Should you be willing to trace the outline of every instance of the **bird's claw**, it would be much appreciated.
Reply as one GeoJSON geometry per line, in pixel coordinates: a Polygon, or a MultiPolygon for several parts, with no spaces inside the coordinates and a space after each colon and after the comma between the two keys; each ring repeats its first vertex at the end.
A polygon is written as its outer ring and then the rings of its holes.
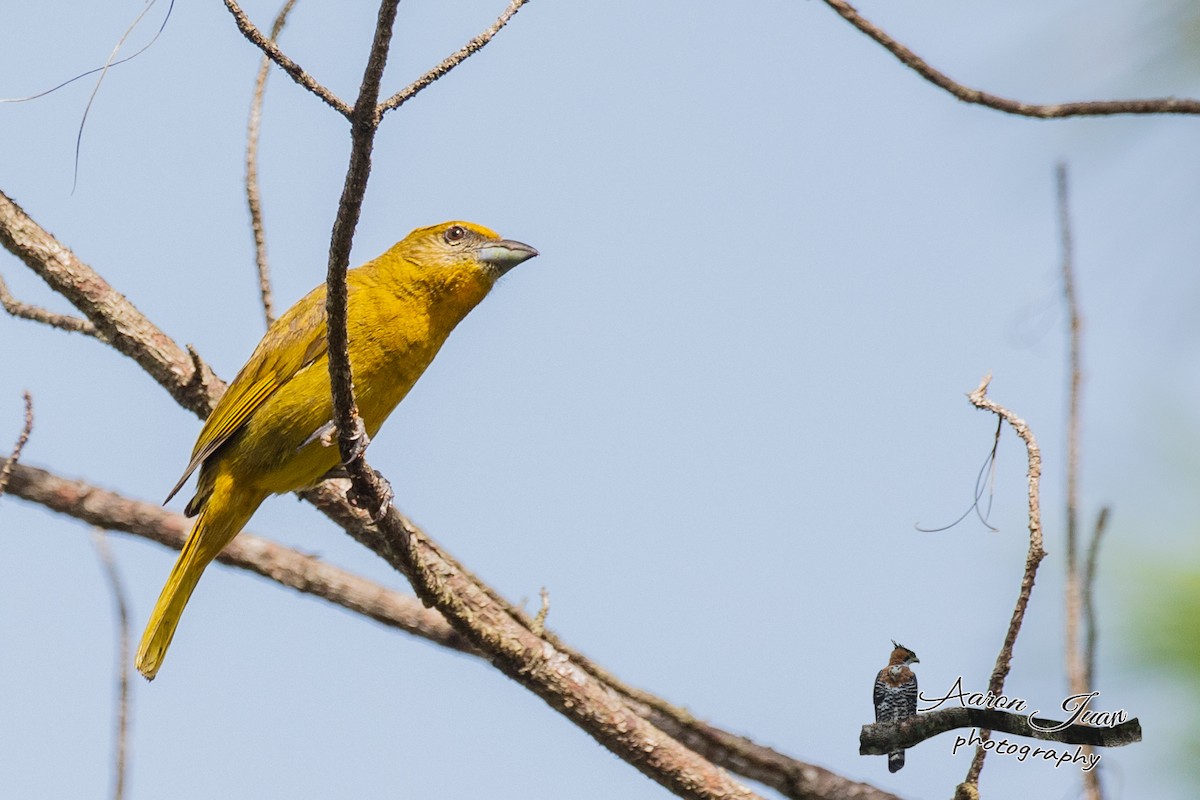
{"type": "Polygon", "coordinates": [[[360,492],[353,486],[347,491],[347,500],[353,506],[368,512],[372,522],[378,524],[386,515],[394,498],[394,491],[389,481],[379,471],[373,470],[380,496],[379,505],[372,510],[371,498],[360,492]]]}
{"type": "Polygon", "coordinates": [[[352,451],[351,456],[346,463],[363,458],[371,440],[366,430],[365,425],[361,417],[354,416],[355,421],[354,430],[349,437],[352,443],[352,451]]]}

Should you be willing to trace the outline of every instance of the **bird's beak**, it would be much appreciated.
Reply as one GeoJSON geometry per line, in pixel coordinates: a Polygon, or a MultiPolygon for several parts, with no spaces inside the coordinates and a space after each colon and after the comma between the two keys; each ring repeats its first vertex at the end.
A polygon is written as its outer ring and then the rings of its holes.
{"type": "Polygon", "coordinates": [[[498,275],[502,275],[521,263],[538,255],[538,251],[529,245],[513,240],[497,240],[483,243],[477,251],[479,260],[496,270],[498,275]]]}

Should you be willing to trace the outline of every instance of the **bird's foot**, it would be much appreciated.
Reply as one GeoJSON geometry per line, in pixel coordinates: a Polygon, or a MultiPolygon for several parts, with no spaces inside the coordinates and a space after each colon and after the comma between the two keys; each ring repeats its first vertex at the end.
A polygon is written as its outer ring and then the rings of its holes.
{"type": "Polygon", "coordinates": [[[377,483],[376,487],[379,494],[379,504],[375,504],[373,498],[366,493],[361,493],[352,485],[347,492],[347,500],[353,506],[368,512],[372,522],[379,523],[386,515],[394,499],[394,491],[389,481],[378,470],[372,470],[377,483]]]}
{"type": "Polygon", "coordinates": [[[361,417],[355,416],[354,419],[355,424],[354,429],[350,436],[352,444],[352,450],[351,455],[346,463],[363,458],[365,456],[365,452],[371,441],[361,417]]]}

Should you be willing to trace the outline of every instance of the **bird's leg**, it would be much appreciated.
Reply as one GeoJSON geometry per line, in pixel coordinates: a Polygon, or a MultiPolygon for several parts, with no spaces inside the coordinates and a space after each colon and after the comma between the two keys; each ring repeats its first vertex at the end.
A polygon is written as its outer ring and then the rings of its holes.
{"type": "MultiPolygon", "coordinates": [[[[378,471],[372,468],[380,500],[378,506],[372,509],[370,499],[353,486],[347,491],[347,500],[355,507],[368,511],[373,522],[379,523],[386,514],[394,498],[394,492],[389,481],[378,471]]],[[[353,452],[350,460],[334,470],[347,474],[347,464],[351,461],[363,459],[366,449],[370,443],[370,438],[360,417],[355,417],[355,429],[352,435],[353,445],[353,452]]],[[[330,431],[322,435],[322,442],[326,436],[331,436],[330,431]]]]}
{"type": "Polygon", "coordinates": [[[352,443],[352,452],[350,458],[346,461],[351,461],[365,457],[365,452],[370,443],[370,438],[366,430],[365,425],[361,417],[354,415],[354,428],[349,437],[352,443]]]}

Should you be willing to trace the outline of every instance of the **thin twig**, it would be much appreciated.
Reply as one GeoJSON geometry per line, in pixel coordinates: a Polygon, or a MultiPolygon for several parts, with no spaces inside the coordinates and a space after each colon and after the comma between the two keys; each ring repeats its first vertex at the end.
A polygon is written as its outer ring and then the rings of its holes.
{"type": "Polygon", "coordinates": [[[1065,642],[1068,685],[1072,694],[1087,691],[1082,659],[1079,633],[1082,608],[1078,551],[1078,493],[1080,394],[1082,380],[1081,357],[1081,324],[1073,268],[1073,248],[1070,216],[1068,170],[1063,162],[1056,167],[1056,189],[1062,253],[1061,275],[1064,301],[1068,317],[1068,368],[1069,376],[1067,422],[1066,504],[1066,621],[1065,642]]]}
{"type": "Polygon", "coordinates": [[[281,51],[272,40],[264,35],[250,20],[234,0],[222,0],[233,16],[238,27],[244,36],[290,76],[295,82],[321,99],[341,114],[349,118],[351,111],[350,106],[340,99],[330,90],[317,81],[281,51]]]}
{"type": "MultiPolygon", "coordinates": [[[[1067,165],[1061,162],[1056,166],[1056,188],[1062,255],[1063,296],[1068,316],[1068,365],[1069,379],[1067,425],[1066,504],[1065,656],[1068,686],[1071,694],[1082,694],[1090,689],[1083,643],[1079,639],[1085,603],[1082,570],[1079,558],[1078,497],[1082,371],[1082,323],[1075,283],[1073,245],[1070,210],[1069,175],[1067,165]]],[[[1099,769],[1092,769],[1083,773],[1084,786],[1089,800],[1103,800],[1099,769]]],[[[1083,749],[1089,756],[1092,749],[1088,746],[1083,749]]]]}
{"type": "MultiPolygon", "coordinates": [[[[264,54],[257,74],[248,124],[246,155],[246,193],[255,247],[256,262],[265,321],[268,328],[275,319],[262,213],[260,189],[258,179],[258,153],[261,117],[267,77],[271,60],[264,54]]],[[[271,33],[271,41],[277,40],[296,1],[287,0],[274,20],[271,33]]]]}
{"type": "Polygon", "coordinates": [[[529,0],[511,0],[508,6],[491,26],[402,90],[398,92],[379,105],[377,113],[381,116],[394,109],[398,108],[488,44],[492,39],[529,0]]]}
{"type": "Polygon", "coordinates": [[[862,17],[855,8],[843,0],[823,0],[826,4],[855,27],[885,48],[901,62],[926,80],[964,102],[981,105],[1010,114],[1044,119],[1086,116],[1104,116],[1124,114],[1200,114],[1200,100],[1169,97],[1164,98],[1075,102],[1048,104],[1031,104],[995,95],[963,85],[931,66],[907,47],[897,41],[879,27],[862,17]]]}
{"type": "MultiPolygon", "coordinates": [[[[1095,686],[1095,666],[1097,643],[1097,621],[1094,600],[1095,582],[1100,542],[1106,529],[1109,511],[1105,506],[1099,513],[1093,535],[1089,545],[1086,560],[1086,569],[1082,583],[1082,600],[1085,628],[1085,642],[1083,656],[1083,681],[1088,688],[1095,686]]],[[[1098,770],[1092,770],[1084,774],[1084,783],[1090,800],[1102,800],[1104,793],[1102,779],[1102,773],[1098,770]]]]}
{"type": "Polygon", "coordinates": [[[125,590],[110,549],[103,529],[93,530],[93,543],[105,572],[115,603],[118,620],[118,652],[117,656],[118,694],[116,713],[115,754],[113,800],[122,800],[125,793],[125,780],[127,769],[128,740],[131,700],[129,674],[129,666],[132,660],[131,655],[128,605],[125,590]]]}
{"type": "Polygon", "coordinates": [[[1091,687],[1095,686],[1095,669],[1096,647],[1098,637],[1096,616],[1094,604],[1094,591],[1101,540],[1106,531],[1110,512],[1109,507],[1103,507],[1098,515],[1086,558],[1086,569],[1083,584],[1083,603],[1086,626],[1085,667],[1086,686],[1091,687]]]}
{"type": "Polygon", "coordinates": [[[0,304],[11,316],[41,323],[66,331],[84,334],[104,340],[94,325],[90,321],[69,315],[55,313],[41,307],[19,301],[11,293],[5,281],[0,276],[0,304]]]}
{"type": "Polygon", "coordinates": [[[30,438],[34,421],[31,393],[26,390],[23,394],[24,406],[24,422],[21,430],[10,454],[0,466],[0,496],[3,496],[7,487],[11,476],[17,465],[24,447],[30,438]]]}
{"type": "MultiPolygon", "coordinates": [[[[1041,469],[1040,449],[1033,433],[1026,422],[1007,409],[986,397],[991,377],[989,373],[974,391],[968,395],[970,402],[977,408],[996,414],[1005,420],[1026,445],[1028,464],[1028,524],[1030,533],[1028,553],[1018,595],[1006,634],[989,681],[988,691],[997,697],[1002,693],[1005,679],[1011,667],[1014,646],[1028,605],[1038,566],[1045,556],[1040,509],[1039,489],[1041,469]]],[[[969,793],[972,788],[976,790],[986,751],[981,744],[977,749],[966,777],[960,790],[969,793]]],[[[980,736],[986,740],[991,733],[985,729],[980,731],[980,736]]]]}

